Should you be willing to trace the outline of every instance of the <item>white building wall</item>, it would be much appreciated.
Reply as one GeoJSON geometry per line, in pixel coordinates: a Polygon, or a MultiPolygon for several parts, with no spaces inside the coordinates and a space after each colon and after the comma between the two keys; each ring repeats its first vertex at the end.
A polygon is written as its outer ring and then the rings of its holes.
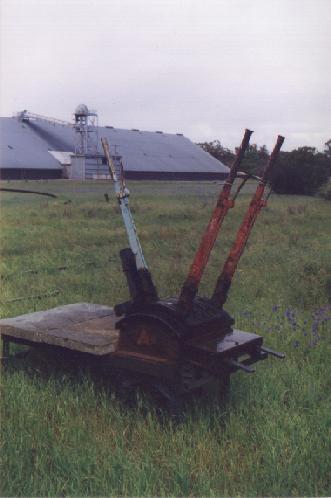
{"type": "Polygon", "coordinates": [[[78,180],[84,180],[85,178],[85,156],[79,155],[73,155],[71,158],[71,166],[68,168],[67,166],[68,175],[69,179],[78,180]]]}

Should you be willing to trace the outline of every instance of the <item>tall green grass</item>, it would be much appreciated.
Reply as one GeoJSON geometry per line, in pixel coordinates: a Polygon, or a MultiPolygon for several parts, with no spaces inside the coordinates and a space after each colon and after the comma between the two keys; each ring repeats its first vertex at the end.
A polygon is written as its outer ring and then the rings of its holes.
{"type": "MultiPolygon", "coordinates": [[[[66,365],[61,359],[37,351],[23,359],[13,359],[2,377],[1,439],[2,451],[1,493],[5,496],[203,495],[208,496],[330,496],[328,445],[330,434],[330,253],[330,203],[321,199],[272,196],[266,209],[261,213],[233,283],[227,307],[235,318],[237,328],[262,334],[267,345],[286,353],[285,361],[269,360],[257,365],[257,372],[252,376],[239,373],[232,377],[230,398],[223,404],[213,393],[187,402],[182,423],[175,425],[169,420],[159,420],[152,406],[146,411],[143,400],[132,410],[126,409],[111,391],[111,380],[105,373],[101,378],[86,369],[66,365]]],[[[55,181],[44,184],[28,182],[27,188],[53,191],[59,195],[55,200],[19,194],[3,194],[1,212],[1,317],[12,316],[74,302],[91,302],[110,305],[129,298],[118,256],[119,249],[127,245],[125,232],[115,199],[107,204],[102,194],[113,191],[111,185],[100,182],[79,183],[55,181]]],[[[143,247],[161,296],[177,295],[220,187],[216,183],[166,182],[131,182],[132,207],[143,247]]],[[[247,205],[252,188],[251,184],[239,198],[235,209],[228,216],[201,286],[201,294],[209,295],[247,205]]]]}

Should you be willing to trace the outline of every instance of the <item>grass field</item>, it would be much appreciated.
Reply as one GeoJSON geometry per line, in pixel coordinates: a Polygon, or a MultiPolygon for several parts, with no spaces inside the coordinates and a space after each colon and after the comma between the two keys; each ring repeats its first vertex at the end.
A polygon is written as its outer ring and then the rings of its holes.
{"type": "MultiPolygon", "coordinates": [[[[238,328],[264,335],[266,345],[286,353],[285,361],[269,360],[258,364],[255,375],[236,374],[232,377],[230,398],[223,404],[211,395],[188,402],[181,425],[159,420],[152,407],[146,412],[141,405],[134,410],[125,409],[108,388],[108,378],[99,383],[86,371],[71,371],[55,359],[40,353],[33,353],[25,359],[13,359],[2,377],[1,439],[2,459],[1,496],[107,496],[111,495],[272,496],[327,496],[331,494],[330,477],[330,326],[331,306],[330,233],[331,203],[317,198],[281,196],[271,196],[268,206],[260,215],[235,278],[226,308],[235,317],[238,328]]],[[[127,245],[123,224],[109,183],[47,182],[5,182],[0,186],[34,189],[58,193],[58,199],[3,192],[1,212],[1,318],[76,302],[88,302],[112,305],[129,297],[118,256],[119,249],[127,245]],[[105,202],[104,194],[108,191],[112,202],[105,202]]],[[[145,254],[161,296],[177,295],[220,187],[215,183],[130,182],[131,204],[145,254]]],[[[201,294],[209,295],[248,202],[253,187],[249,184],[227,219],[201,286],[201,294]]]]}

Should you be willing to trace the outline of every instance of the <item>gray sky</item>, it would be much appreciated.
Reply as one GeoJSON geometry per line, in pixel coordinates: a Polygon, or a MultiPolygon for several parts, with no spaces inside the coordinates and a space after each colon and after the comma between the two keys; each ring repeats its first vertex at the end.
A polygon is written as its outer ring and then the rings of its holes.
{"type": "Polygon", "coordinates": [[[278,133],[286,135],[286,151],[301,145],[315,146],[322,151],[326,141],[331,138],[331,33],[331,0],[0,0],[1,16],[0,115],[5,116],[24,109],[70,121],[76,104],[83,102],[99,112],[99,124],[120,127],[183,133],[194,141],[220,139],[223,145],[232,148],[240,143],[245,126],[255,130],[251,141],[271,148],[278,133]]]}

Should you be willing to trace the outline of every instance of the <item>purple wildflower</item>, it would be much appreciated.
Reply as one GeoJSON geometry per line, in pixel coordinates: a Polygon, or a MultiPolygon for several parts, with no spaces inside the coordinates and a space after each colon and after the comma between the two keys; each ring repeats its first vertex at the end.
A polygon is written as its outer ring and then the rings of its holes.
{"type": "Polygon", "coordinates": [[[297,326],[297,323],[295,314],[293,310],[294,309],[288,308],[285,311],[285,316],[290,324],[292,329],[295,330],[297,326]]]}

